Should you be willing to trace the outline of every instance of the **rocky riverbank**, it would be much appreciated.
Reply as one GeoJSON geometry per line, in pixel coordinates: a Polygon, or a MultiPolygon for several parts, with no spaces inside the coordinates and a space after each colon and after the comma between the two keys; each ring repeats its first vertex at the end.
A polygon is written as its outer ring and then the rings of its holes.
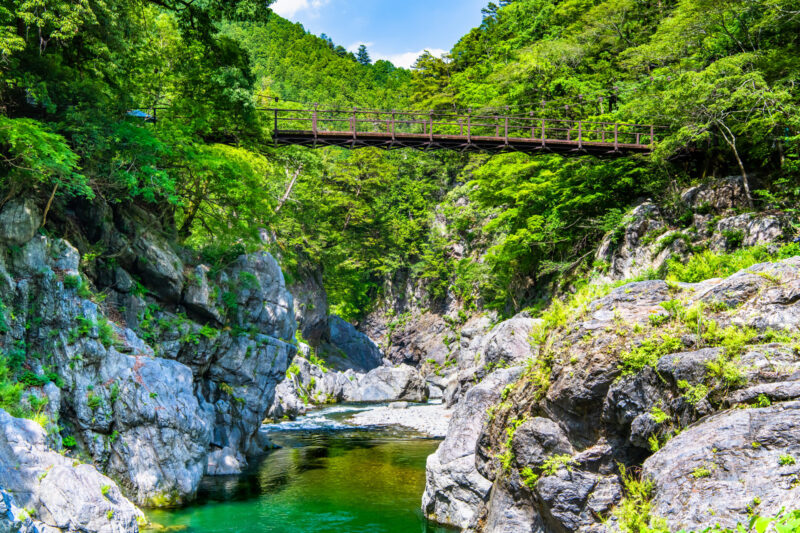
{"type": "Polygon", "coordinates": [[[755,516],[776,516],[784,510],[800,509],[798,406],[800,395],[797,348],[800,337],[800,260],[786,243],[786,220],[781,214],[735,214],[742,187],[736,179],[687,191],[682,197],[695,216],[688,229],[671,229],[659,208],[647,202],[633,210],[620,230],[609,235],[597,255],[610,266],[589,285],[534,320],[521,315],[476,335],[468,324],[455,355],[458,371],[449,375],[446,397],[456,404],[445,440],[428,462],[423,512],[435,521],[476,532],[630,531],[635,522],[659,531],[700,530],[718,524],[731,529],[755,516]],[[664,274],[668,258],[682,258],[681,268],[695,269],[700,282],[642,281],[620,284],[627,276],[654,277],[664,274]],[[741,262],[748,255],[775,258],[721,278],[707,275],[715,261],[741,262]],[[761,246],[754,251],[724,256],[742,247],[761,246]]]}

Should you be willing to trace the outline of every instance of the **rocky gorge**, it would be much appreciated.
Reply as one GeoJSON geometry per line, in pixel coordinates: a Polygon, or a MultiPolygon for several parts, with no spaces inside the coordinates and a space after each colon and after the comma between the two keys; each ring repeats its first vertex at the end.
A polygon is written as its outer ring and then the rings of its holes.
{"type": "Polygon", "coordinates": [[[12,405],[10,414],[0,410],[0,531],[137,531],[148,522],[138,507],[175,507],[193,501],[203,476],[238,474],[273,445],[260,429],[265,418],[293,417],[318,404],[340,401],[378,402],[397,401],[425,402],[429,387],[416,367],[386,364],[377,345],[350,324],[324,311],[322,323],[311,325],[303,311],[307,289],[296,306],[278,262],[265,251],[230,256],[221,268],[213,269],[186,250],[171,246],[169,233],[153,215],[136,209],[120,211],[100,202],[80,205],[72,212],[49,215],[70,228],[68,238],[56,238],[39,231],[44,214],[40,206],[27,199],[13,199],[0,210],[0,348],[4,352],[3,372],[14,372],[22,383],[3,390],[3,401],[12,405]],[[324,360],[309,355],[319,366],[305,359],[312,348],[297,341],[295,312],[324,360]]]}
{"type": "Polygon", "coordinates": [[[735,178],[684,192],[682,201],[692,216],[682,228],[652,202],[639,203],[601,244],[596,255],[596,270],[588,283],[567,288],[544,312],[524,311],[503,321],[494,313],[468,311],[453,303],[436,312],[408,300],[396,310],[380,309],[355,326],[330,313],[319,271],[287,285],[277,260],[263,250],[231,257],[218,269],[169,244],[169,235],[152,215],[95,204],[69,215],[79,230],[62,239],[40,233],[41,207],[24,200],[12,200],[0,210],[2,329],[0,343],[8,362],[25,380],[16,412],[0,412],[0,531],[138,531],[147,521],[138,507],[172,507],[192,502],[203,476],[238,474],[272,445],[261,422],[291,419],[330,403],[394,403],[353,416],[349,423],[377,426],[399,424],[445,439],[428,459],[422,511],[431,521],[475,532],[631,531],[631,520],[641,520],[653,531],[700,530],[714,523],[731,528],[757,514],[773,516],[800,506],[797,429],[800,395],[797,350],[800,309],[795,295],[800,278],[800,261],[791,250],[787,218],[781,213],[737,213],[743,196],[735,178]],[[673,280],[675,263],[689,267],[702,253],[734,257],[738,250],[754,251],[749,265],[721,278],[698,272],[696,281],[673,280]],[[442,403],[441,407],[413,406],[430,400],[442,403]],[[105,259],[87,260],[101,248],[105,259]]]}

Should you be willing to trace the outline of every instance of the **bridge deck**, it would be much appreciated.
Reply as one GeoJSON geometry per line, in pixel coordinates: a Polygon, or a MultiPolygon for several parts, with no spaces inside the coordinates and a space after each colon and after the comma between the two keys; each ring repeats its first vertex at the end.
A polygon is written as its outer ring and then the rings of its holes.
{"type": "Polygon", "coordinates": [[[499,152],[503,151],[536,152],[550,152],[575,155],[586,154],[608,157],[651,152],[656,144],[655,126],[630,124],[547,119],[527,117],[458,115],[397,111],[377,111],[365,110],[339,111],[270,109],[274,114],[273,138],[277,144],[303,145],[312,147],[333,146],[356,148],[371,146],[382,148],[449,149],[463,151],[499,152]]]}

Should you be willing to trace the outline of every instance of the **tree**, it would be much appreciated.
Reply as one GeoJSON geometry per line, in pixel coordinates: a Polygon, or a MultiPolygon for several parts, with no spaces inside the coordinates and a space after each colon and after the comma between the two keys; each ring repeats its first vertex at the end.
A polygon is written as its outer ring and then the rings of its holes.
{"type": "Polygon", "coordinates": [[[368,53],[366,45],[362,44],[361,43],[356,54],[356,58],[359,63],[363,65],[371,65],[371,59],[368,53]]]}

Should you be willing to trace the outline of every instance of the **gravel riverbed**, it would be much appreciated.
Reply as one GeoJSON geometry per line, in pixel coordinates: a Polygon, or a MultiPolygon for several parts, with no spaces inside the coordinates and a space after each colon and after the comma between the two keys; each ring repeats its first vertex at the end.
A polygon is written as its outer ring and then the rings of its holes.
{"type": "Polygon", "coordinates": [[[443,404],[428,404],[424,405],[410,405],[404,408],[390,405],[356,413],[345,422],[360,426],[369,425],[379,426],[402,425],[433,437],[445,437],[453,409],[447,409],[443,404]]]}

